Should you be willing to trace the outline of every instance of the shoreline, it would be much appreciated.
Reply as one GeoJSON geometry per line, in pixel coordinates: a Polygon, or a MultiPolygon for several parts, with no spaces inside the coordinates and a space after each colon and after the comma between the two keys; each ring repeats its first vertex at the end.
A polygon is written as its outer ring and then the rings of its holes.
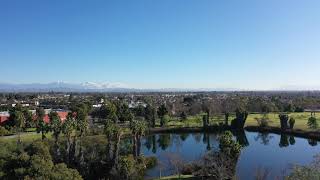
{"type": "MultiPolygon", "coordinates": [[[[277,127],[270,127],[250,126],[246,126],[244,129],[245,131],[252,132],[268,133],[272,133],[280,135],[282,134],[293,135],[293,136],[307,139],[311,139],[320,141],[320,132],[316,131],[307,131],[299,129],[290,129],[282,130],[281,128],[277,127]]],[[[240,130],[233,129],[229,126],[210,126],[206,128],[200,127],[169,127],[153,128],[149,129],[149,133],[151,134],[156,133],[188,133],[193,132],[197,133],[206,132],[221,132],[229,130],[235,132],[240,130]]]]}
{"type": "Polygon", "coordinates": [[[282,130],[281,128],[277,127],[266,127],[252,126],[248,126],[244,128],[244,129],[249,132],[253,132],[268,133],[272,133],[280,135],[282,134],[291,135],[297,137],[308,139],[311,139],[320,141],[320,132],[316,131],[307,131],[299,129],[290,129],[282,130]]]}

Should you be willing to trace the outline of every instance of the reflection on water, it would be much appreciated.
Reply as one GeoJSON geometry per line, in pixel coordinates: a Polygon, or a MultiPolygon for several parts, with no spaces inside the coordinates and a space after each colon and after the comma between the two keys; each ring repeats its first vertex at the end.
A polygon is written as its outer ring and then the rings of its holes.
{"type": "MultiPolygon", "coordinates": [[[[317,141],[299,138],[292,136],[283,134],[279,135],[264,133],[233,132],[234,140],[236,140],[244,147],[236,164],[236,174],[239,179],[254,179],[255,172],[259,173],[263,173],[264,169],[268,171],[270,179],[281,176],[284,170],[288,169],[290,164],[298,164],[302,165],[309,164],[312,160],[314,155],[318,154],[320,149],[317,141]]],[[[177,164],[183,164],[198,161],[209,151],[219,150],[219,134],[203,133],[185,133],[181,134],[159,134],[143,137],[141,141],[141,145],[138,149],[144,156],[156,156],[159,162],[157,166],[147,171],[146,178],[163,176],[175,174],[177,170],[177,164]]],[[[107,143],[105,136],[96,136],[80,139],[75,139],[70,142],[62,142],[57,145],[52,146],[51,151],[55,162],[65,162],[70,167],[78,169],[82,176],[86,179],[102,179],[108,177],[114,159],[119,155],[131,154],[134,148],[132,138],[124,139],[120,142],[119,148],[113,148],[114,151],[107,152],[111,145],[107,143]]]]}
{"type": "MultiPolygon", "coordinates": [[[[236,140],[244,147],[237,163],[236,174],[239,179],[254,179],[255,171],[258,173],[267,170],[270,179],[283,176],[285,171],[289,172],[290,165],[295,164],[300,164],[302,165],[310,163],[315,155],[320,152],[319,146],[317,146],[317,141],[304,139],[282,134],[280,135],[264,133],[234,132],[233,134],[236,140]]],[[[210,150],[215,150],[219,149],[219,134],[195,133],[191,133],[189,134],[160,134],[149,136],[143,139],[144,144],[142,148],[142,153],[147,156],[156,156],[159,161],[159,165],[152,169],[148,170],[146,177],[157,177],[161,174],[163,176],[175,174],[175,167],[170,162],[170,158],[168,154],[174,155],[178,154],[185,164],[186,163],[197,161],[210,150]],[[151,146],[149,141],[157,142],[156,145],[151,146]]]]}

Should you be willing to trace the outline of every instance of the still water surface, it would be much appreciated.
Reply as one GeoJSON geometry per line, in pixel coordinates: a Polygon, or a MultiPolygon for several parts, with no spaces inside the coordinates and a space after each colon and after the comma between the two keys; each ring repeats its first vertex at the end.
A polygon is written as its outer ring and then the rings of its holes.
{"type": "MultiPolygon", "coordinates": [[[[317,141],[312,141],[305,139],[286,135],[268,134],[247,132],[233,137],[238,140],[244,147],[241,152],[240,158],[237,163],[237,167],[236,174],[239,179],[244,179],[249,180],[254,179],[255,172],[259,169],[269,170],[269,179],[274,179],[286,173],[290,172],[290,168],[292,164],[306,165],[312,162],[314,156],[320,153],[320,148],[317,141]]],[[[158,177],[161,171],[162,176],[174,174],[174,169],[170,161],[170,159],[174,158],[185,163],[199,160],[208,150],[217,149],[219,148],[218,134],[189,133],[191,134],[160,134],[149,136],[144,138],[141,145],[142,153],[146,156],[156,156],[159,162],[157,166],[147,171],[146,178],[158,177]]]]}

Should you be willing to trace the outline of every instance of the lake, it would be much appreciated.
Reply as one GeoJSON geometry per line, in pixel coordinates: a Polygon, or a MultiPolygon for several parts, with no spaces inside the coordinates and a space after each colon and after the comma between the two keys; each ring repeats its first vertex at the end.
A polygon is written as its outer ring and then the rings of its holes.
{"type": "MultiPolygon", "coordinates": [[[[274,179],[289,172],[293,164],[305,165],[311,163],[315,155],[319,153],[320,148],[317,141],[312,141],[305,139],[286,135],[266,134],[248,132],[244,132],[234,136],[234,139],[239,141],[244,147],[241,152],[239,159],[236,166],[236,175],[238,179],[244,179],[249,180],[254,179],[254,176],[258,169],[263,170],[267,170],[269,173],[269,179],[274,179]]],[[[170,159],[174,158],[185,163],[189,163],[201,159],[202,156],[210,150],[218,149],[219,145],[218,134],[190,133],[184,134],[160,134],[144,137],[142,141],[141,152],[146,156],[156,156],[159,162],[157,166],[147,171],[146,179],[147,178],[159,177],[161,171],[162,176],[172,175],[174,173],[174,169],[170,159]]]]}

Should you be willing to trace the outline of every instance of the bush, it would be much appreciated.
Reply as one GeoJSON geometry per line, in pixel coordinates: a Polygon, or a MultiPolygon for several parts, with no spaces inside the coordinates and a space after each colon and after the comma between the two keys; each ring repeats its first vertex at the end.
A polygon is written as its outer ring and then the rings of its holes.
{"type": "Polygon", "coordinates": [[[4,127],[0,126],[0,136],[4,136],[9,134],[10,132],[4,127]]]}
{"type": "Polygon", "coordinates": [[[149,169],[155,167],[157,164],[157,158],[155,157],[146,157],[145,160],[146,168],[149,169]]]}
{"type": "Polygon", "coordinates": [[[256,120],[259,126],[262,127],[267,127],[269,124],[269,119],[267,115],[265,114],[261,117],[263,118],[256,118],[256,120]]]}
{"type": "Polygon", "coordinates": [[[317,129],[318,127],[318,123],[316,117],[313,116],[308,119],[308,123],[307,124],[310,129],[317,129]]]}
{"type": "Polygon", "coordinates": [[[292,116],[289,121],[290,130],[291,129],[293,129],[295,124],[295,120],[292,116]]]}
{"type": "Polygon", "coordinates": [[[171,118],[167,115],[166,115],[162,118],[161,119],[161,125],[162,127],[167,125],[170,119],[171,118]]]}
{"type": "Polygon", "coordinates": [[[182,112],[180,115],[181,121],[183,121],[187,120],[187,116],[185,112],[182,112]]]}

